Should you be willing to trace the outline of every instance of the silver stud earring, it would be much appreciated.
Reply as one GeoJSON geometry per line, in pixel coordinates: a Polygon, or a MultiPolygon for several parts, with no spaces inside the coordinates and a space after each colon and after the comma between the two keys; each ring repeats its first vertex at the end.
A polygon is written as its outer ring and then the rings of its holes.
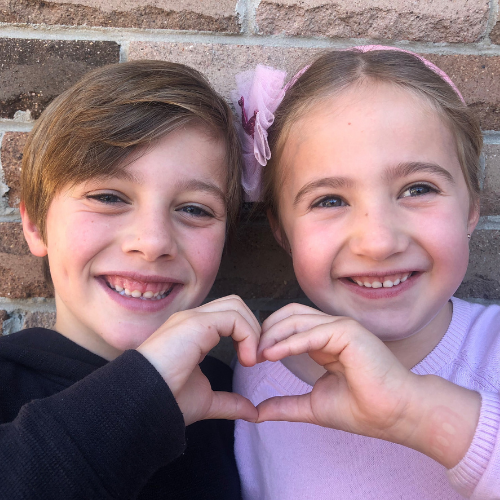
{"type": "Polygon", "coordinates": [[[467,234],[468,239],[470,240],[471,238],[471,234],[469,234],[471,233],[467,234]]]}

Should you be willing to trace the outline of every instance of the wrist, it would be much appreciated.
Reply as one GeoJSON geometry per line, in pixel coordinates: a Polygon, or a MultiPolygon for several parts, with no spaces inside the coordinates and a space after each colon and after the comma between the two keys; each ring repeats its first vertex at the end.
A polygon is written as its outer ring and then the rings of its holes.
{"type": "Polygon", "coordinates": [[[478,422],[481,405],[481,398],[479,393],[466,389],[437,376],[432,375],[420,376],[412,374],[414,386],[412,401],[409,406],[403,426],[407,431],[401,433],[404,437],[399,443],[425,454],[449,469],[458,464],[464,457],[472,442],[478,422]]]}

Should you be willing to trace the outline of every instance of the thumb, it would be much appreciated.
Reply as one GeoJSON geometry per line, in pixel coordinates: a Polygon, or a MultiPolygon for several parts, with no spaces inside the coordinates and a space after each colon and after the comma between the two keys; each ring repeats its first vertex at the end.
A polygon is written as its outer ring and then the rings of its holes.
{"type": "Polygon", "coordinates": [[[311,396],[309,392],[308,394],[293,396],[272,397],[262,402],[257,406],[258,414],[258,423],[266,421],[287,421],[292,422],[317,423],[311,408],[311,396]]]}
{"type": "Polygon", "coordinates": [[[204,419],[224,419],[231,420],[242,419],[252,422],[256,422],[258,418],[258,412],[254,405],[246,398],[236,393],[225,392],[221,391],[214,391],[210,407],[205,415],[204,419]]]}

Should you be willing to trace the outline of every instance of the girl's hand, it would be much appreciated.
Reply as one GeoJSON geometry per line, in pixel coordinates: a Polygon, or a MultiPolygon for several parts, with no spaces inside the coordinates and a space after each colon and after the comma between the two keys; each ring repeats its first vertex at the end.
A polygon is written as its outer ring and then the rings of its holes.
{"type": "Polygon", "coordinates": [[[354,320],[343,317],[333,317],[305,306],[290,304],[273,314],[264,322],[258,357],[272,361],[277,361],[291,355],[306,353],[328,372],[315,383],[311,393],[299,396],[270,398],[258,405],[259,421],[280,420],[307,422],[398,443],[418,450],[448,467],[453,467],[463,458],[472,440],[479,416],[480,394],[462,388],[435,376],[418,376],[406,369],[391,352],[384,343],[354,320]]]}
{"type": "Polygon", "coordinates": [[[245,366],[253,366],[256,362],[256,355],[261,329],[257,319],[240,298],[236,296],[229,296],[211,302],[194,309],[179,312],[172,315],[156,332],[136,349],[149,360],[165,380],[177,401],[183,414],[186,425],[205,419],[240,419],[256,421],[259,413],[249,400],[238,394],[212,391],[209,381],[203,374],[198,365],[210,350],[218,344],[221,336],[229,336],[233,338],[240,363],[245,366]]]}

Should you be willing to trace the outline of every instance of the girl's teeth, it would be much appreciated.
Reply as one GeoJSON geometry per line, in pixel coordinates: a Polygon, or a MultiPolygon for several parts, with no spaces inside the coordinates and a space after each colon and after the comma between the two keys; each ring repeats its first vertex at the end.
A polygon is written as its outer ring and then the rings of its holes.
{"type": "Polygon", "coordinates": [[[393,281],[387,279],[382,282],[378,281],[371,282],[363,282],[352,278],[352,280],[360,286],[363,286],[369,288],[375,288],[375,289],[383,287],[386,288],[390,288],[406,281],[411,273],[410,273],[393,281]]]}
{"type": "Polygon", "coordinates": [[[142,296],[142,293],[140,291],[136,290],[134,290],[133,292],[132,290],[131,296],[135,298],[138,298],[142,296]]]}
{"type": "Polygon", "coordinates": [[[129,289],[125,289],[125,291],[124,289],[125,295],[130,296],[131,296],[131,293],[129,289]]]}
{"type": "Polygon", "coordinates": [[[167,289],[158,292],[148,291],[142,293],[138,290],[134,290],[132,291],[126,288],[124,288],[118,285],[115,286],[108,283],[108,285],[118,293],[123,296],[136,298],[140,298],[143,300],[151,299],[149,300],[160,300],[164,298],[168,295],[167,289]]]}
{"type": "Polygon", "coordinates": [[[125,289],[121,287],[122,286],[117,285],[114,287],[117,292],[121,292],[125,289]]]}
{"type": "Polygon", "coordinates": [[[154,293],[152,291],[148,291],[141,295],[145,298],[149,298],[148,299],[153,297],[154,295],[154,293]]]}

